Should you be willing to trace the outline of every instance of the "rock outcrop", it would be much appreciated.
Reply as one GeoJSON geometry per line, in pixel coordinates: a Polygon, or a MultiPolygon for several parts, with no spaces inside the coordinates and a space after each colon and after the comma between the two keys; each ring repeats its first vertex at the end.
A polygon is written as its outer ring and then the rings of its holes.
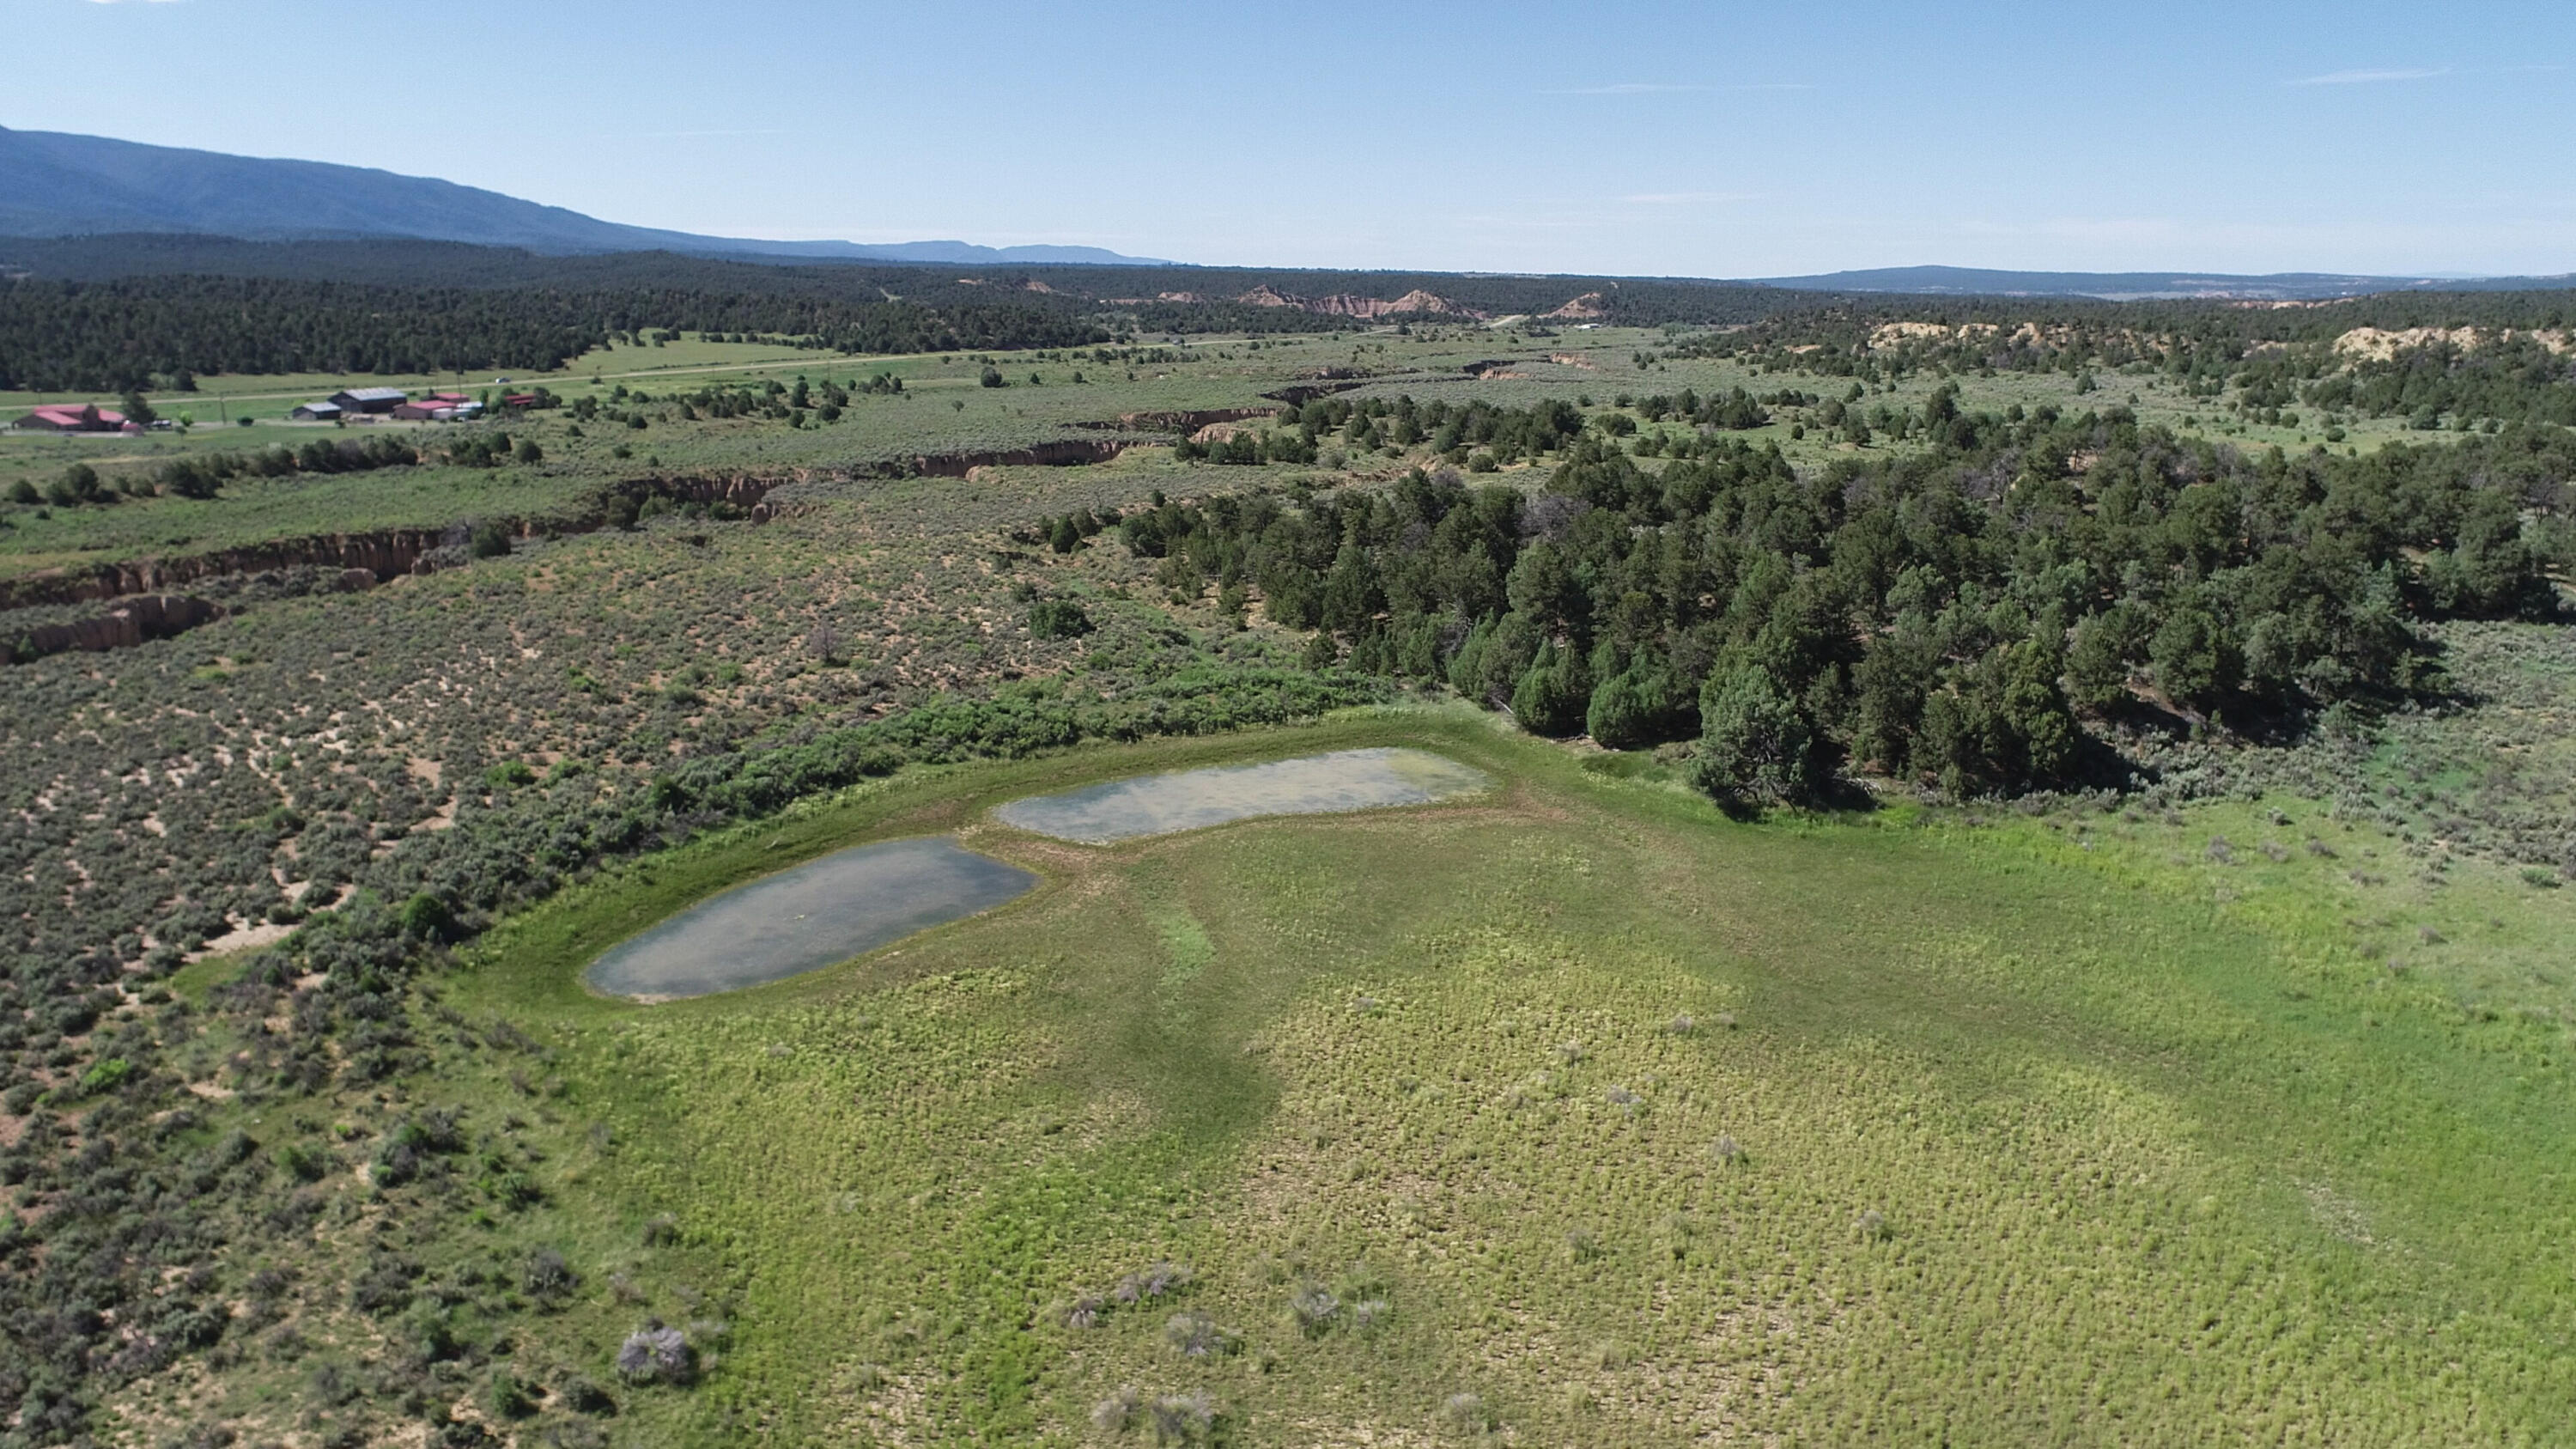
{"type": "Polygon", "coordinates": [[[165,558],[150,558],[95,565],[82,570],[46,573],[0,583],[0,608],[81,602],[168,592],[211,577],[304,567],[364,569],[381,578],[409,572],[420,557],[440,545],[445,528],[408,528],[274,540],[238,548],[165,558]]]}
{"type": "Polygon", "coordinates": [[[147,594],[127,599],[109,611],[89,618],[31,627],[12,643],[11,654],[22,660],[70,651],[99,652],[137,645],[147,640],[170,637],[224,615],[222,607],[208,600],[184,595],[147,594]]]}
{"type": "Polygon", "coordinates": [[[915,456],[907,462],[913,476],[966,478],[974,469],[991,466],[1065,466],[1104,462],[1116,457],[1130,444],[1126,441],[1078,439],[1047,442],[1016,450],[915,456]]]}
{"type": "MultiPolygon", "coordinates": [[[[168,592],[211,578],[304,567],[364,571],[381,580],[416,571],[434,551],[460,541],[459,524],[270,540],[237,548],[163,558],[147,558],[37,574],[0,583],[0,609],[101,600],[168,592]]],[[[515,534],[585,532],[605,525],[612,496],[637,500],[657,494],[678,501],[729,502],[743,509],[754,523],[767,521],[775,510],[764,501],[767,493],[791,479],[740,477],[638,478],[609,486],[583,511],[565,516],[499,520],[515,534]]]]}
{"type": "Polygon", "coordinates": [[[1390,300],[1346,294],[1338,294],[1319,299],[1307,305],[1307,310],[1321,314],[1367,319],[1400,315],[1464,313],[1447,300],[1422,289],[1415,289],[1398,298],[1390,300]]]}
{"type": "Polygon", "coordinates": [[[1460,307],[1429,291],[1417,288],[1393,300],[1349,294],[1336,294],[1320,298],[1307,298],[1281,292],[1265,283],[1239,295],[1235,300],[1246,305],[1295,309],[1322,315],[1343,316],[1364,320],[1400,315],[1439,314],[1480,317],[1480,313],[1460,307]]]}
{"type": "Polygon", "coordinates": [[[1209,425],[1275,416],[1281,409],[1270,407],[1238,407],[1179,411],[1142,411],[1123,414],[1113,422],[1077,424],[1089,428],[1181,434],[1190,433],[1209,425]]]}

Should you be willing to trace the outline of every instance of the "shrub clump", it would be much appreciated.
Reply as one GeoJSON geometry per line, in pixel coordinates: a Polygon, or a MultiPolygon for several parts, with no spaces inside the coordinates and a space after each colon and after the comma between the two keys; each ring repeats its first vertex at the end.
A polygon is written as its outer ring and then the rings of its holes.
{"type": "Polygon", "coordinates": [[[1164,1330],[1164,1339],[1167,1345],[1186,1358],[1222,1357],[1234,1353],[1240,1346],[1239,1337],[1221,1326],[1208,1314],[1193,1309],[1172,1315],[1167,1321],[1164,1330]]]}
{"type": "Polygon", "coordinates": [[[556,1303],[570,1296],[579,1286],[581,1279],[560,1251],[550,1246],[544,1246],[531,1253],[523,1269],[521,1281],[523,1289],[533,1297],[548,1303],[556,1303]]]}
{"type": "Polygon", "coordinates": [[[1202,1389],[1184,1394],[1164,1395],[1154,1400],[1149,1411],[1154,1440],[1159,1445],[1182,1445],[1205,1442],[1214,1430],[1216,1411],[1212,1397],[1202,1389]]]}
{"type": "Polygon", "coordinates": [[[1191,1283],[1193,1275],[1190,1265],[1158,1260],[1144,1269],[1124,1275],[1114,1287],[1111,1295],[1118,1303],[1132,1305],[1150,1301],[1178,1291],[1191,1283]]]}
{"type": "Polygon", "coordinates": [[[639,1384],[658,1383],[684,1385],[695,1379],[696,1355],[683,1332],[654,1319],[626,1337],[615,1358],[617,1373],[629,1382],[639,1384]]]}
{"type": "Polygon", "coordinates": [[[1441,1426],[1455,1433],[1482,1434],[1493,1428],[1493,1420],[1480,1396],[1468,1391],[1451,1394],[1444,1400],[1438,1415],[1441,1426]]]}
{"type": "Polygon", "coordinates": [[[494,1372],[488,1385],[486,1402],[495,1417],[505,1420],[515,1420],[531,1416],[537,1409],[536,1397],[540,1390],[533,1384],[502,1368],[494,1372]]]}
{"type": "Polygon", "coordinates": [[[565,1406],[576,1412],[591,1415],[604,1415],[614,1413],[616,1406],[613,1397],[597,1383],[584,1375],[573,1375],[564,1379],[560,1387],[560,1395],[565,1406]]]}
{"type": "Polygon", "coordinates": [[[1288,1305],[1290,1319],[1304,1336],[1317,1339],[1340,1329],[1366,1335],[1384,1322],[1393,1312],[1387,1281],[1365,1264],[1355,1266],[1332,1285],[1310,1280],[1301,1281],[1292,1293],[1288,1305]]]}
{"type": "Polygon", "coordinates": [[[1095,1429],[1105,1434],[1121,1434],[1132,1425],[1143,1404],[1143,1397],[1137,1388],[1127,1384],[1095,1404],[1089,1416],[1091,1423],[1095,1429]]]}
{"type": "Polygon", "coordinates": [[[1029,615],[1029,627],[1032,637],[1043,640],[1070,639],[1089,633],[1094,626],[1086,611],[1077,603],[1069,600],[1052,599],[1040,601],[1033,606],[1029,615]]]}
{"type": "Polygon", "coordinates": [[[1310,1338],[1321,1337],[1338,1325],[1341,1312],[1341,1301],[1328,1287],[1319,1283],[1301,1284],[1292,1294],[1288,1305],[1291,1317],[1303,1334],[1310,1338]]]}

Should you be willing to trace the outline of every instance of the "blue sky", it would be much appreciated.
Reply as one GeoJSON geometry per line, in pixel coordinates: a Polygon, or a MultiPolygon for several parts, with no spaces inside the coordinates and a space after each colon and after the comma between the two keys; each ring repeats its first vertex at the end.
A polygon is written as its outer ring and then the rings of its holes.
{"type": "Polygon", "coordinates": [[[2576,5],[2527,3],[1939,4],[1011,4],[457,0],[0,0],[17,46],[0,125],[369,165],[479,185],[625,222],[749,237],[1080,243],[1204,263],[1748,276],[1925,263],[2030,268],[2492,274],[2576,271],[2576,5]]]}

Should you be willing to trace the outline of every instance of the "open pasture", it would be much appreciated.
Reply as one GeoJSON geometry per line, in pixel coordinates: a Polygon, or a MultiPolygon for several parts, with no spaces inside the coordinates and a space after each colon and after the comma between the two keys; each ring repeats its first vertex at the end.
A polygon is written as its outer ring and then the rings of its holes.
{"type": "MultiPolygon", "coordinates": [[[[242,416],[279,421],[298,403],[319,399],[345,387],[382,386],[413,392],[451,390],[472,392],[498,384],[496,375],[488,371],[451,371],[383,374],[324,371],[294,374],[200,375],[193,391],[147,390],[145,396],[162,415],[191,414],[200,428],[222,426],[242,416]]],[[[619,343],[586,352],[555,371],[510,371],[511,387],[546,385],[559,393],[597,377],[609,382],[661,376],[729,373],[736,370],[796,364],[819,354],[784,344],[717,342],[688,336],[657,346],[647,343],[619,343]]],[[[0,391],[0,417],[46,402],[97,401],[113,405],[113,399],[84,394],[0,391]]]]}
{"type": "MultiPolygon", "coordinates": [[[[1381,326],[1349,333],[1139,343],[1128,361],[1098,362],[1089,351],[854,357],[772,345],[695,342],[604,348],[555,373],[513,379],[552,388],[567,404],[599,412],[584,423],[567,410],[478,424],[381,425],[340,429],[282,421],[286,408],[350,381],[334,377],[200,379],[200,392],[154,397],[162,413],[195,415],[195,430],[134,438],[0,436],[0,497],[22,484],[41,491],[76,463],[94,468],[108,490],[143,495],[83,508],[0,506],[0,576],[248,544],[271,538],[392,528],[445,528],[493,517],[528,519],[581,510],[600,482],[661,476],[811,477],[906,466],[912,458],[983,454],[1157,433],[1162,415],[1275,406],[1269,395],[1331,370],[1358,395],[1523,407],[1556,398],[1608,413],[1622,397],[1800,393],[1843,406],[1852,383],[1797,371],[1764,373],[1731,360],[1666,356],[1667,334],[1635,328],[1541,334],[1452,326],[1405,333],[1381,326]],[[150,497],[158,471],[191,458],[371,437],[380,433],[436,455],[498,433],[537,444],[546,462],[234,481],[216,498],[150,497]],[[899,395],[855,395],[835,420],[714,416],[687,403],[701,390],[860,382],[882,373],[902,381],[899,395]],[[217,413],[257,418],[252,427],[214,426],[217,413]]],[[[1865,386],[1848,406],[1874,416],[1918,412],[1937,387],[1954,386],[1964,410],[2131,408],[2142,421],[2248,448],[2321,446],[2321,428],[2228,421],[2160,375],[2105,373],[2090,393],[2058,372],[1941,377],[1918,373],[1865,386]]],[[[1815,421],[1817,407],[1772,404],[1766,424],[1727,435],[1776,448],[1802,469],[1921,446],[1886,436],[1860,447],[1815,421]]],[[[2338,447],[2366,451],[2409,436],[2402,419],[2353,419],[2338,447]]],[[[1385,446],[1383,456],[1330,454],[1331,467],[1400,468],[1425,461],[1422,451],[1385,446]]],[[[457,387],[457,378],[364,379],[389,386],[457,387]]],[[[1642,435],[1682,439],[1688,425],[1648,422],[1642,435]]]]}
{"type": "MultiPolygon", "coordinates": [[[[596,1289],[526,1331],[514,1368],[541,1382],[598,1362],[641,1315],[724,1317],[722,1374],[701,1392],[626,1392],[619,1437],[1119,1442],[1154,1416],[1240,1444],[1433,1443],[1497,1432],[1519,1443],[2176,1441],[2223,1421],[2281,1443],[2541,1443],[2574,1391],[2563,1356],[2576,1290],[2553,1204],[2570,1135],[2564,989],[2515,1014],[2462,1012],[2436,956],[2394,973],[2339,921],[2361,895],[2323,855],[2231,858],[2188,848],[2228,820],[1882,814],[1759,827],[1456,713],[1397,712],[1290,731],[908,776],[615,873],[491,934],[446,993],[460,1019],[513,1021],[552,1050],[541,1181],[581,1185],[493,1233],[462,1228],[447,1251],[498,1255],[522,1237],[562,1244],[596,1289]],[[648,1008],[589,996],[577,976],[604,946],[714,888],[847,843],[943,830],[1045,877],[1023,900],[837,968],[747,992],[648,1008]],[[1361,816],[1263,820],[1106,848],[1035,842],[981,822],[996,802],[1140,772],[1364,745],[1427,747],[1499,777],[1492,795],[1361,816]]],[[[2421,907],[2428,936],[2563,932],[2563,901],[2500,882],[2421,907]]],[[[432,1094],[487,1122],[515,1109],[494,1063],[455,1051],[432,1094]]]]}
{"type": "MultiPolygon", "coordinates": [[[[199,1314],[195,1349],[101,1373],[111,1438],[155,1446],[221,1425],[255,1445],[431,1435],[434,1442],[1313,1443],[2166,1442],[2237,1424],[2278,1443],[2543,1443],[2576,1394],[2559,1168],[2569,1142],[2564,626],[2461,618],[2422,626],[2449,691],[2290,743],[2192,731],[2116,741],[2157,772],[2130,794],[1917,806],[1919,779],[1868,775],[1885,808],[1734,822],[1688,788],[1692,745],[1625,754],[1531,740],[1463,707],[1406,708],[1286,731],[1062,750],[1049,722],[1079,716],[1095,742],[1293,714],[1163,714],[1170,679],[1331,670],[1339,645],[1293,625],[1258,568],[1209,574],[1112,520],[1152,499],[1361,497],[1424,465],[1533,491],[1571,451],[1446,456],[1352,420],[1318,429],[1311,462],[1191,463],[1168,414],[1258,407],[1289,387],[1581,411],[1582,443],[1666,474],[1677,448],[1775,444],[1801,473],[1924,447],[1913,423],[1857,445],[1823,415],[1851,381],[1670,354],[1679,336],[1427,326],[1293,338],[1142,339],[1124,354],[756,355],[560,382],[572,407],[499,423],[380,430],[444,447],[508,432],[543,455],[228,480],[217,495],[6,507],[0,576],[328,533],[437,528],[452,568],[343,594],[335,563],[204,582],[229,612],[176,637],[11,666],[25,960],[72,941],[133,987],[27,1017],[1,1165],[54,1244],[175,1183],[205,1183],[184,1221],[226,1246],[176,1290],[139,1257],[119,1313],[199,1314]],[[600,953],[730,889],[857,846],[947,836],[1038,881],[1026,895],[781,982],[647,1007],[582,987],[600,953]],[[1431,750],[1497,782],[1451,802],[1084,846],[1017,831],[993,807],[1168,772],[1391,747],[1431,750]],[[922,720],[904,755],[731,815],[680,788],[733,757],[922,720]],[[901,476],[903,460],[1082,439],[1135,445],[1079,468],[987,459],[968,476],[901,476]],[[798,417],[695,391],[877,374],[904,381],[798,417]],[[1709,434],[1646,399],[1742,387],[1769,419],[1709,434]],[[772,483],[770,522],[682,500],[695,479],[772,483]],[[587,533],[612,489],[657,509],[587,533]],[[682,1352],[670,1372],[619,1366],[636,1342],[682,1352]],[[537,521],[503,552],[464,540],[504,520],[537,521]],[[942,744],[990,715],[1031,733],[942,744]]],[[[1963,408],[2190,414],[2161,378],[2107,372],[1874,380],[1846,407],[1915,415],[1947,384],[1963,408]]],[[[292,430],[263,426],[133,440],[0,440],[0,483],[56,477],[76,454],[130,474],[292,430]]],[[[1329,702],[1440,692],[1336,673],[1329,702]]],[[[91,606],[48,604],[11,622],[56,625],[91,606]]]]}

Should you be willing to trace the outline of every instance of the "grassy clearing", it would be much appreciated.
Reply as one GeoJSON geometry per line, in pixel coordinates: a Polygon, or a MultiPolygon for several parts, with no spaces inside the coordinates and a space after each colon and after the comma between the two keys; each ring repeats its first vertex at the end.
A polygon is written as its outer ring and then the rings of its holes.
{"type": "MultiPolygon", "coordinates": [[[[448,389],[471,391],[497,384],[494,374],[449,372],[378,375],[322,372],[272,375],[203,375],[193,392],[147,392],[157,412],[173,416],[182,411],[194,414],[201,426],[215,424],[223,417],[281,418],[297,404],[322,398],[345,387],[384,386],[418,392],[448,389]]],[[[710,372],[793,364],[819,356],[811,350],[771,344],[711,342],[686,338],[666,345],[613,345],[583,354],[554,372],[510,373],[512,386],[545,384],[557,390],[587,382],[594,374],[610,380],[666,375],[684,369],[710,372]]],[[[113,406],[113,399],[77,394],[0,391],[0,416],[45,402],[96,401],[113,406]]]]}
{"type": "MultiPolygon", "coordinates": [[[[237,546],[272,538],[393,527],[442,527],[488,514],[525,515],[563,506],[604,482],[662,474],[831,475],[930,454],[1011,450],[1051,441],[1102,436],[1073,424],[1111,422],[1128,413],[1250,406],[1304,366],[1285,353],[1259,364],[1224,357],[1132,369],[1068,363],[1015,364],[1008,388],[981,387],[979,364],[963,354],[880,360],[719,344],[705,346],[755,354],[752,360],[646,375],[605,365],[556,377],[552,384],[567,400],[593,396],[606,401],[622,377],[661,400],[647,428],[595,421],[585,428],[558,411],[498,425],[543,447],[540,466],[388,468],[374,473],[232,481],[218,498],[141,497],[84,508],[0,505],[0,576],[149,555],[237,546]],[[880,370],[904,378],[904,395],[857,398],[837,424],[797,428],[745,419],[674,421],[668,397],[714,383],[791,382],[799,376],[856,382],[880,370]]],[[[42,489],[75,463],[91,465],[114,488],[187,456],[366,437],[380,430],[269,422],[248,428],[207,426],[143,438],[0,436],[0,491],[22,480],[42,489]]],[[[381,429],[417,447],[439,449],[491,428],[392,424],[381,429]]],[[[674,348],[616,348],[619,354],[671,352],[674,348]]]]}
{"type": "Polygon", "coordinates": [[[0,547],[0,577],[107,560],[211,551],[310,534],[443,526],[475,518],[540,516],[572,504],[597,484],[561,470],[510,468],[492,470],[432,466],[385,469],[378,472],[235,480],[217,500],[162,498],[92,510],[55,509],[22,518],[0,547]]]}
{"type": "MultiPolygon", "coordinates": [[[[1498,1429],[1520,1443],[2181,1441],[2546,1443],[2570,1407],[2571,1254],[2562,1239],[2570,1030],[2568,632],[2553,625],[2436,625],[2460,700],[2284,750],[2171,740],[2165,781],[2206,804],[1726,823],[1648,756],[1577,755],[1432,712],[906,777],[649,860],[508,925],[402,1018],[434,1065],[407,1079],[281,1090],[273,1067],[311,1034],[210,994],[245,958],[208,959],[171,983],[211,1024],[163,1023],[193,1125],[167,1151],[210,1155],[239,1127],[258,1147],[211,1198],[271,1218],[192,1295],[239,1308],[219,1343],[129,1392],[125,1437],[159,1446],[226,1418],[250,1444],[414,1435],[455,1415],[522,1442],[1104,1442],[1197,1432],[1197,1399],[1234,1443],[1432,1443],[1498,1429]],[[575,975],[598,947],[725,884],[859,840],[959,827],[1048,880],[1029,899],[835,970],[738,996],[649,1010],[585,995],[575,975]],[[1258,824],[1098,851],[976,825],[986,803],[1143,770],[1381,742],[1441,748],[1507,781],[1492,798],[1430,810],[1258,824]],[[707,1357],[694,1390],[622,1385],[611,1357],[649,1317],[682,1328],[707,1357]],[[408,1120],[453,1106],[465,1125],[441,1172],[380,1190],[367,1166],[408,1120]],[[365,1309],[360,1286],[408,1262],[403,1307],[365,1309]],[[578,1409],[576,1379],[606,1387],[621,1412],[578,1409]],[[1190,1282],[1144,1294],[1158,1262],[1190,1264],[1190,1282]],[[551,1251],[579,1281],[535,1287],[551,1251]]],[[[1652,354],[1662,334],[1424,330],[1263,342],[1206,337],[1134,368],[1000,355],[1001,389],[970,358],[620,348],[549,384],[612,408],[619,383],[654,393],[647,426],[540,418],[537,467],[395,469],[89,507],[0,511],[0,573],[314,533],[538,512],[610,481],[653,473],[801,475],[768,525],[681,515],[559,540],[363,594],[245,591],[230,618],[129,652],[44,658],[10,672],[27,919],[130,960],[338,899],[382,848],[495,810],[639,790],[672,760],[1033,680],[1105,698],[1190,665],[1293,660],[1303,639],[1166,595],[1152,562],[1111,543],[1062,556],[1011,537],[1041,516],[1314,479],[1393,478],[1421,448],[1272,468],[1188,466],[1154,446],[1087,468],[990,467],[970,480],[841,477],[909,453],[1015,448],[1137,411],[1245,406],[1319,368],[1361,368],[1375,392],[1490,401],[1847,386],[1652,354]],[[906,380],[826,426],[671,417],[669,394],[714,379],[859,378],[885,367],[906,380]],[[1039,602],[1078,602],[1095,627],[1077,639],[1030,632],[1039,602]]],[[[142,470],[185,453],[321,435],[266,423],[139,440],[0,439],[0,489],[91,457],[142,470]]],[[[2135,405],[2152,422],[2204,408],[2150,378],[1957,377],[1966,407],[2135,405]]],[[[25,1037],[28,1085],[62,1086],[151,1016],[146,995],[89,1038],[25,1037]]],[[[1784,414],[1754,433],[1808,469],[1853,451],[1784,414]]],[[[1939,379],[1912,378],[1866,404],[1917,409],[1939,379]]]]}
{"type": "MultiPolygon", "coordinates": [[[[1333,368],[1362,375],[1366,392],[1514,406],[1576,396],[1605,408],[1621,395],[1799,391],[1840,399],[1846,380],[1760,372],[1727,360],[1661,358],[1662,333],[1627,328],[1540,337],[1435,329],[1407,336],[1382,329],[1276,339],[1203,338],[1159,349],[1161,361],[1101,365],[1078,350],[1052,362],[1026,354],[941,354],[871,359],[756,344],[692,343],[603,349],[556,373],[513,379],[638,415],[642,428],[546,413],[507,426],[542,446],[547,464],[476,479],[450,469],[390,470],[384,475],[228,485],[220,499],[135,498],[107,508],[0,510],[0,575],[288,535],[395,526],[445,526],[484,512],[524,512],[553,505],[603,480],[659,473],[833,474],[928,455],[1012,450],[1058,440],[1102,437],[1097,427],[1131,414],[1267,406],[1264,394],[1333,368]],[[880,371],[903,379],[903,395],[856,397],[837,423],[796,428],[750,419],[678,419],[672,398],[708,386],[832,378],[851,384],[880,371]],[[1007,386],[982,386],[983,357],[991,356],[1007,386]],[[656,402],[630,409],[620,389],[648,393],[656,402]],[[1468,363],[1503,364],[1472,380],[1458,371],[1468,363]]],[[[0,491],[23,479],[41,489],[76,462],[95,466],[112,487],[184,456],[360,436],[366,432],[283,422],[285,409],[348,381],[316,377],[201,379],[199,394],[156,397],[156,408],[199,418],[194,432],[127,439],[0,436],[0,491]],[[253,427],[213,426],[219,415],[255,417],[253,427]]],[[[2059,373],[1947,378],[1920,375],[1870,390],[1861,408],[1913,411],[1947,380],[1967,409],[2055,406],[2070,412],[2128,404],[2145,421],[2251,448],[2317,446],[2317,430],[2225,422],[2164,377],[2110,375],[2090,394],[2059,373]]],[[[1771,424],[1736,436],[1778,447],[1802,469],[1865,451],[1806,425],[1806,410],[1775,407],[1771,424]]],[[[2400,419],[2354,421],[2346,447],[2368,451],[2407,434],[2400,419]]],[[[444,447],[478,429],[402,424],[399,435],[419,446],[444,447]]],[[[1356,471],[1402,468],[1423,457],[1390,447],[1382,454],[1343,460],[1356,471]]],[[[364,379],[402,387],[481,387],[489,378],[364,379]]],[[[36,398],[0,394],[0,417],[36,398]]]]}
{"type": "MultiPolygon", "coordinates": [[[[1496,1422],[1524,1443],[1819,1441],[2130,1443],[2237,1434],[2285,1443],[2542,1441],[2576,1394],[2558,1345],[2576,1325],[2575,1267],[2553,1211],[2571,1133],[2564,984],[2531,982],[2515,1012],[2463,1008],[2479,969],[2564,936],[2564,901],[2474,868],[2396,911],[2344,875],[2345,858],[2206,846],[2298,826],[2300,802],[2163,821],[1930,815],[1738,825],[1650,780],[1623,781],[1456,715],[1413,714],[918,777],[702,844],[576,894],[492,936],[448,995],[463,1016],[511,1018],[553,1045],[552,1203],[498,1230],[567,1243],[593,1286],[520,1355],[533,1371],[590,1373],[643,1314],[728,1316],[723,1364],[701,1390],[628,1393],[621,1439],[1087,1440],[1095,1407],[1202,1391],[1233,1443],[1431,1442],[1496,1422]],[[953,828],[1049,877],[1029,899],[853,964],[745,994],[646,1010],[585,996],[573,976],[598,946],[708,890],[853,840],[953,828]],[[1429,745],[1503,777],[1495,795],[1427,810],[1249,824],[1115,849],[1060,848],[975,822],[999,798],[1140,770],[1360,743],[1429,745]],[[1191,1266],[1188,1286],[1122,1304],[1119,1282],[1163,1260],[1191,1266]],[[2372,909],[2423,934],[2391,971],[2372,909]],[[638,1233],[670,1212],[680,1242],[646,1250],[638,1233]]],[[[463,1053],[431,1088],[488,1121],[514,1097],[463,1053]]]]}

